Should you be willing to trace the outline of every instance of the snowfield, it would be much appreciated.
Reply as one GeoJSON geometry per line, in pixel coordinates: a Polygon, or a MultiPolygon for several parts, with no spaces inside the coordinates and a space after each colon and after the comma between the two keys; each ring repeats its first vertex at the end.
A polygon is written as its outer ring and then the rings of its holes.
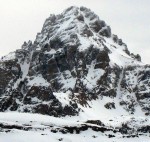
{"type": "MultiPolygon", "coordinates": [[[[115,133],[115,135],[111,132],[109,131],[104,133],[102,132],[96,132],[89,128],[85,131],[81,131],[79,135],[75,131],[72,133],[62,134],[64,133],[57,131],[59,132],[51,131],[54,130],[60,129],[66,126],[69,127],[73,127],[83,125],[85,124],[91,126],[96,126],[95,124],[85,123],[85,118],[80,118],[80,120],[76,119],[80,117],[64,118],[57,118],[55,117],[38,114],[21,113],[15,112],[8,112],[2,113],[1,111],[0,116],[0,142],[27,142],[25,141],[31,142],[35,141],[36,142],[48,142],[46,141],[56,142],[60,141],[67,142],[98,142],[102,141],[109,142],[150,142],[150,137],[148,133],[143,134],[140,136],[132,138],[133,137],[126,137],[119,133],[115,133]],[[1,126],[4,125],[5,127],[1,126]]],[[[128,116],[119,116],[121,117],[117,117],[111,118],[108,117],[102,122],[106,125],[113,127],[119,127],[121,123],[125,122],[129,122],[130,125],[135,128],[141,125],[150,125],[150,119],[146,119],[141,117],[137,118],[135,118],[128,116]]]]}

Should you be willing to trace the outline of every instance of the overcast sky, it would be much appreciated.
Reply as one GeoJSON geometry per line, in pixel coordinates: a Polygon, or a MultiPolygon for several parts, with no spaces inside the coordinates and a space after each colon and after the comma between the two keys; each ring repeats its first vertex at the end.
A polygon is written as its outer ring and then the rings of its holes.
{"type": "Polygon", "coordinates": [[[135,53],[139,53],[142,57],[142,61],[146,63],[150,63],[150,56],[149,58],[150,52],[150,0],[0,0],[0,56],[5,55],[14,50],[20,48],[24,41],[34,40],[37,33],[41,31],[42,26],[45,20],[49,15],[53,13],[58,14],[68,7],[73,5],[78,6],[85,6],[89,8],[97,14],[103,20],[109,25],[110,25],[113,33],[118,35],[127,44],[130,51],[135,53]]]}

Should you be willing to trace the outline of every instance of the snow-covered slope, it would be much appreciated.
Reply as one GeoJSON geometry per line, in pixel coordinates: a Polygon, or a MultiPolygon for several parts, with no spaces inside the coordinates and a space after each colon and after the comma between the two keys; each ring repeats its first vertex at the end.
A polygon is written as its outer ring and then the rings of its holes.
{"type": "Polygon", "coordinates": [[[144,141],[149,142],[149,133],[144,131],[149,128],[149,126],[150,120],[140,117],[138,119],[133,117],[117,117],[109,118],[107,117],[104,121],[96,120],[85,120],[74,118],[74,120],[70,120],[69,118],[59,118],[47,116],[36,114],[14,113],[0,113],[0,141],[5,142],[9,142],[13,141],[18,142],[23,142],[27,141],[30,142],[34,141],[39,142],[47,142],[48,140],[54,142],[64,141],[65,142],[77,142],[75,141],[86,142],[88,141],[93,142],[97,142],[101,141],[112,142],[112,141],[117,142],[133,142],[135,141],[142,142],[144,141]]]}
{"type": "MultiPolygon", "coordinates": [[[[91,141],[98,141],[102,140],[109,141],[108,134],[115,141],[127,141],[126,137],[130,137],[130,141],[141,140],[148,137],[143,133],[149,133],[150,99],[150,66],[142,63],[140,55],[135,55],[129,51],[126,44],[116,35],[112,34],[111,28],[92,11],[84,7],[70,7],[59,15],[51,15],[46,20],[40,33],[38,33],[34,42],[24,42],[21,49],[15,51],[4,57],[0,60],[0,112],[7,112],[14,111],[17,113],[2,113],[8,120],[8,125],[14,125],[10,127],[1,125],[0,129],[15,129],[14,123],[19,126],[19,130],[13,130],[7,135],[15,140],[15,134],[20,133],[20,141],[23,141],[21,136],[24,135],[28,137],[33,134],[43,141],[51,137],[56,142],[60,136],[64,138],[58,141],[75,141],[76,134],[72,135],[68,134],[63,136],[58,131],[56,135],[51,133],[47,134],[50,128],[42,124],[41,120],[46,123],[49,118],[50,124],[59,121],[62,125],[52,124],[56,132],[59,126],[62,130],[68,122],[66,130],[70,131],[69,127],[77,132],[78,126],[81,131],[88,128],[88,130],[81,132],[78,138],[84,141],[91,139],[91,141]],[[31,131],[28,132],[24,121],[17,123],[19,118],[28,117],[27,121],[27,125],[31,125],[31,131]],[[16,112],[37,113],[49,115],[45,116],[30,114],[22,114],[16,112]],[[99,127],[110,129],[102,134],[93,130],[102,131],[99,127]],[[31,117],[42,118],[34,124],[29,123],[35,119],[31,117]],[[96,123],[101,121],[104,125],[98,124],[96,123]],[[101,126],[90,127],[95,124],[101,126]],[[88,121],[93,124],[84,124],[88,121]],[[39,131],[35,132],[37,126],[39,131]],[[41,135],[41,133],[46,133],[46,135],[41,135]]],[[[3,121],[4,116],[0,117],[0,121],[3,121]]]]}

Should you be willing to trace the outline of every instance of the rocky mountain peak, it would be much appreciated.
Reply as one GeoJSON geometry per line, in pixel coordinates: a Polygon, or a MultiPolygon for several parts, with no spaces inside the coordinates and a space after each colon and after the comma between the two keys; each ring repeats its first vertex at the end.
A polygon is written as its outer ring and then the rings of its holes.
{"type": "Polygon", "coordinates": [[[58,117],[69,115],[80,115],[81,113],[85,114],[86,110],[91,110],[93,115],[95,113],[94,109],[104,111],[111,115],[115,114],[120,115],[131,114],[136,115],[140,109],[142,115],[150,115],[149,104],[149,80],[150,76],[149,70],[149,66],[142,63],[139,55],[130,54],[126,44],[116,35],[112,34],[111,28],[93,12],[91,10],[84,7],[70,7],[62,13],[58,15],[51,15],[46,20],[40,33],[37,34],[36,39],[33,43],[30,41],[23,44],[21,49],[17,50],[2,58],[0,64],[0,111],[15,111],[39,113],[51,115],[58,117]],[[95,103],[97,106],[95,109],[95,103]]]}
{"type": "MultiPolygon", "coordinates": [[[[50,15],[50,17],[46,19],[46,20],[43,26],[41,33],[38,33],[35,41],[36,45],[36,49],[39,50],[44,46],[46,45],[50,47],[50,42],[56,39],[57,39],[61,40],[64,44],[66,46],[70,45],[75,46],[79,49],[77,50],[83,51],[91,47],[98,48],[102,50],[107,47],[107,51],[109,51],[109,53],[114,53],[114,51],[117,52],[117,56],[115,55],[110,54],[110,58],[114,56],[118,58],[129,58],[127,59],[122,59],[122,61],[126,60],[130,64],[132,59],[135,63],[137,59],[139,62],[141,57],[130,53],[125,43],[123,43],[122,39],[119,39],[117,35],[112,34],[110,26],[109,26],[102,20],[93,12],[91,10],[84,7],[70,7],[67,9],[62,13],[58,15],[50,15]],[[109,44],[109,46],[107,45],[105,44],[109,44]]],[[[113,63],[111,64],[116,64],[123,67],[124,63],[116,62],[117,60],[112,59],[113,63]]],[[[54,49],[56,53],[58,49],[58,48],[52,49],[54,49]]]]}

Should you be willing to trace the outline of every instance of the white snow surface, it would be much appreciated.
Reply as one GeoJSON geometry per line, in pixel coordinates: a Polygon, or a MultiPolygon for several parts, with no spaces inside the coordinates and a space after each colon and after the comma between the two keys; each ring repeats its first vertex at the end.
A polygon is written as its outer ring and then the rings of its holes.
{"type": "Polygon", "coordinates": [[[39,75],[37,76],[33,76],[35,77],[31,79],[28,83],[29,86],[48,86],[51,84],[47,82],[42,76],[43,75],[39,75]]]}
{"type": "MultiPolygon", "coordinates": [[[[102,141],[109,142],[139,142],[150,142],[149,135],[150,134],[145,134],[136,138],[122,138],[121,134],[117,133],[116,132],[115,137],[111,138],[108,138],[107,135],[112,133],[106,132],[108,133],[97,132],[93,131],[90,129],[83,131],[79,134],[73,133],[74,134],[67,133],[69,134],[63,134],[59,132],[55,133],[50,132],[51,128],[51,127],[56,128],[60,128],[64,126],[76,126],[81,125],[86,123],[81,119],[77,121],[77,119],[71,120],[73,119],[67,118],[57,118],[49,116],[37,114],[20,113],[14,112],[9,113],[4,112],[6,113],[0,113],[0,123],[11,126],[14,125],[21,126],[32,127],[32,130],[27,131],[15,129],[9,132],[0,132],[0,141],[3,142],[27,142],[25,141],[31,142],[35,141],[36,142],[45,142],[49,141],[53,142],[57,142],[61,140],[64,142],[78,142],[76,141],[83,142],[98,142],[102,141]]],[[[134,127],[144,124],[150,125],[150,120],[141,117],[135,118],[124,116],[121,117],[107,118],[103,121],[105,125],[116,126],[120,126],[122,122],[130,122],[128,123],[134,127]]],[[[91,124],[86,124],[89,125],[93,125],[91,124]]]]}

